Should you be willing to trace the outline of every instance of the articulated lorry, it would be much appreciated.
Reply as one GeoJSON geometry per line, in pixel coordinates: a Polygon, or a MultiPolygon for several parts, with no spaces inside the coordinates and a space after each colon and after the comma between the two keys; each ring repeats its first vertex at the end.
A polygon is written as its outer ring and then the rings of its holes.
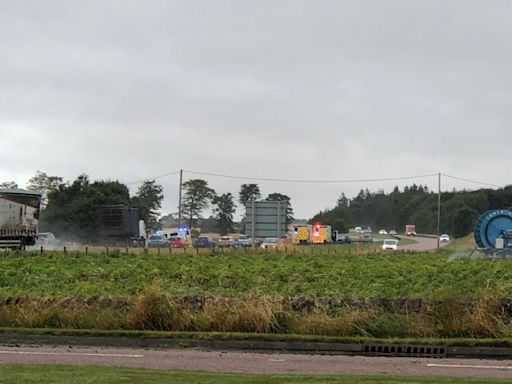
{"type": "Polygon", "coordinates": [[[146,226],[144,221],[140,220],[139,210],[122,204],[116,205],[104,205],[99,208],[99,214],[100,230],[99,237],[95,243],[129,246],[145,246],[147,235],[146,226]]]}
{"type": "Polygon", "coordinates": [[[41,200],[41,193],[33,191],[18,189],[0,189],[0,248],[22,249],[29,245],[34,245],[38,234],[38,225],[41,200]]]}

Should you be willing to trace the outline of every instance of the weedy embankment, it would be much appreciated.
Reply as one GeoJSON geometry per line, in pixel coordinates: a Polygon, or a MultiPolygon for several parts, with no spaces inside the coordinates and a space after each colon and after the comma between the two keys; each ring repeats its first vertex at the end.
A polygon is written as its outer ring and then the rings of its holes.
{"type": "Polygon", "coordinates": [[[320,255],[310,258],[300,254],[289,254],[190,256],[183,257],[147,255],[103,254],[92,255],[50,253],[46,254],[9,254],[0,256],[0,327],[118,330],[141,330],[301,334],[335,336],[404,337],[485,337],[496,338],[512,336],[512,272],[507,259],[493,262],[457,260],[448,262],[449,254],[436,255],[430,253],[410,255],[320,255]]]}

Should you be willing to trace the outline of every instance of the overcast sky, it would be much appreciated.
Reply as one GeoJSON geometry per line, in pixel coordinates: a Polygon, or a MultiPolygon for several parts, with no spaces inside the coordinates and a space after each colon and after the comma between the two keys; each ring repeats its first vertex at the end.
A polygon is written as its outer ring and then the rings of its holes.
{"type": "MultiPolygon", "coordinates": [[[[510,184],[512,124],[512,1],[412,1],[237,1],[4,1],[0,2],[0,181],[16,180],[21,186],[38,170],[70,180],[85,172],[93,179],[118,179],[125,183],[182,169],[204,172],[267,178],[304,179],[360,179],[409,176],[441,172],[500,185],[510,184]]],[[[321,209],[333,206],[341,191],[352,197],[362,188],[391,190],[392,186],[415,182],[436,187],[436,177],[408,181],[339,184],[258,182],[264,194],[279,192],[290,195],[297,217],[308,218],[321,209]]],[[[177,210],[178,176],[159,178],[165,193],[163,213],[177,210]]],[[[204,176],[215,190],[237,194],[241,180],[204,176]]],[[[473,184],[446,179],[442,188],[479,188],[473,184]]],[[[185,173],[185,178],[200,176],[185,173]]]]}

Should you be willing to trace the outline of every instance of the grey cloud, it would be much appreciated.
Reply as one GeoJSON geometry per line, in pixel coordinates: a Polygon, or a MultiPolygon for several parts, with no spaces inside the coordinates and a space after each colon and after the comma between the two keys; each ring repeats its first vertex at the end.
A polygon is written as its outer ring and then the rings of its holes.
{"type": "MultiPolygon", "coordinates": [[[[212,172],[282,178],[341,179],[412,175],[441,171],[504,185],[502,166],[512,159],[505,142],[511,131],[512,99],[510,1],[353,1],[174,1],[4,2],[0,7],[0,134],[0,180],[13,178],[22,183],[38,169],[71,178],[85,171],[93,178],[116,178],[128,182],[182,168],[212,172]]],[[[265,193],[280,191],[291,195],[298,217],[306,217],[333,204],[342,190],[351,195],[367,184],[311,185],[261,183],[265,193]]],[[[160,179],[166,190],[165,211],[176,209],[176,177],[160,179]]],[[[237,192],[240,181],[208,178],[217,190],[237,192]]],[[[368,184],[369,189],[392,188],[396,182],[368,184]]],[[[475,186],[446,180],[445,188],[475,186]]],[[[420,181],[435,186],[434,178],[420,181]]]]}

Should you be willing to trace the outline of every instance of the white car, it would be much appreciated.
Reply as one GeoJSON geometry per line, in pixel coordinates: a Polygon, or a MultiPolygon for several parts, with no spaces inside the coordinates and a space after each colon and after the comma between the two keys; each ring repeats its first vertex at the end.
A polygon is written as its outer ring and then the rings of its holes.
{"type": "Polygon", "coordinates": [[[382,229],[379,231],[379,235],[387,235],[388,233],[386,230],[382,229]]]}
{"type": "Polygon", "coordinates": [[[393,229],[389,231],[389,234],[395,236],[397,235],[397,231],[393,229]]]}
{"type": "Polygon", "coordinates": [[[45,245],[52,246],[59,246],[61,242],[57,239],[53,233],[49,232],[42,232],[38,234],[35,244],[39,246],[42,245],[47,246],[45,245]]]}
{"type": "Polygon", "coordinates": [[[218,245],[221,247],[230,247],[234,245],[235,241],[233,237],[231,236],[221,236],[218,241],[218,245]]]}
{"type": "Polygon", "coordinates": [[[442,234],[439,238],[440,243],[447,243],[451,240],[450,239],[449,235],[445,234],[442,234]]]}
{"type": "Polygon", "coordinates": [[[356,233],[361,233],[363,232],[362,227],[355,227],[355,229],[354,229],[356,233]]]}
{"type": "Polygon", "coordinates": [[[280,239],[278,238],[273,238],[267,237],[269,238],[264,238],[263,242],[261,243],[260,247],[265,249],[266,248],[276,248],[278,247],[280,243],[280,239]]]}
{"type": "Polygon", "coordinates": [[[394,251],[398,250],[398,240],[394,239],[385,239],[382,246],[382,250],[390,250],[394,251]]]}

